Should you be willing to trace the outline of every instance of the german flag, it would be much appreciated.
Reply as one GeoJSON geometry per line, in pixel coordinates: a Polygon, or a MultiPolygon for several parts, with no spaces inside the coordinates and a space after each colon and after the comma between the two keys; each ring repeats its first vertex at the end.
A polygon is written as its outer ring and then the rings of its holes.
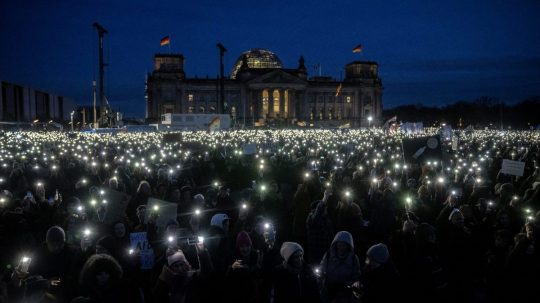
{"type": "Polygon", "coordinates": [[[162,46],[170,44],[170,37],[168,36],[166,36],[160,40],[160,45],[162,46]]]}
{"type": "Polygon", "coordinates": [[[361,44],[357,45],[357,46],[353,48],[352,52],[354,53],[358,53],[362,51],[362,45],[361,44]]]}
{"type": "Polygon", "coordinates": [[[342,83],[341,82],[337,88],[336,92],[335,97],[338,97],[340,95],[342,87],[342,83]]]}

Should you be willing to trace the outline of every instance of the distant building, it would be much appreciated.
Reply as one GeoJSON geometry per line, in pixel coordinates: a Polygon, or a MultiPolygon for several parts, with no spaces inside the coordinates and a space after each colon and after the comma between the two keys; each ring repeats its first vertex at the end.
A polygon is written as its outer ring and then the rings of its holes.
{"type": "MultiPolygon", "coordinates": [[[[225,112],[230,114],[232,122],[237,126],[247,126],[272,124],[277,125],[306,124],[334,126],[348,124],[354,127],[381,124],[382,104],[382,83],[378,75],[378,66],[377,62],[359,61],[351,62],[345,66],[345,77],[341,82],[329,77],[313,77],[309,78],[303,57],[300,57],[297,68],[293,69],[284,68],[280,59],[273,53],[264,49],[252,49],[242,54],[237,60],[228,78],[224,79],[225,103],[225,112]],[[373,117],[370,122],[367,117],[373,117]]],[[[147,75],[146,88],[146,118],[148,122],[158,122],[163,113],[217,113],[219,94],[219,78],[187,78],[184,69],[184,57],[180,54],[155,54],[154,59],[154,71],[147,75]]]]}
{"type": "Polygon", "coordinates": [[[68,121],[70,118],[70,113],[75,109],[73,100],[52,93],[46,92],[25,86],[14,84],[4,81],[0,81],[1,90],[0,97],[0,120],[3,122],[31,122],[38,120],[41,122],[47,122],[51,120],[58,122],[68,121]]]}

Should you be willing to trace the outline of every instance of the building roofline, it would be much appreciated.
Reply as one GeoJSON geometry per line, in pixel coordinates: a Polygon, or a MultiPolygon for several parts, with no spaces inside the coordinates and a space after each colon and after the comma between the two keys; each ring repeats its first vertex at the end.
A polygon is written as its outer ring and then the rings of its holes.
{"type": "Polygon", "coordinates": [[[355,61],[351,62],[345,65],[348,66],[354,64],[366,64],[377,65],[378,67],[378,63],[374,61],[355,61]]]}

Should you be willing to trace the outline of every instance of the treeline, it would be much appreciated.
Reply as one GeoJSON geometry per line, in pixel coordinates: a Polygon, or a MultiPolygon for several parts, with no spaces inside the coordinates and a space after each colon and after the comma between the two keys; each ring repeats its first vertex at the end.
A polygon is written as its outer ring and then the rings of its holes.
{"type": "Polygon", "coordinates": [[[538,97],[533,97],[512,105],[506,104],[495,98],[487,97],[481,97],[473,101],[459,101],[449,105],[438,107],[425,106],[420,104],[414,105],[404,105],[384,110],[383,118],[388,119],[396,114],[398,121],[407,122],[423,122],[425,126],[439,125],[441,123],[450,123],[454,128],[465,127],[472,125],[476,127],[484,127],[501,128],[501,122],[504,128],[512,127],[514,129],[527,129],[532,126],[535,127],[540,124],[540,96],[538,97]]]}

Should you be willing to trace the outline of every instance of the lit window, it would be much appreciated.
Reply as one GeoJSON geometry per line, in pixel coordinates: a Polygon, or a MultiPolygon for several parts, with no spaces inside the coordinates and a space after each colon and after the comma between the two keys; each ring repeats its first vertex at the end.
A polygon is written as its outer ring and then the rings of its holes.
{"type": "Polygon", "coordinates": [[[351,102],[351,97],[349,96],[346,97],[346,102],[349,103],[351,102]]]}
{"type": "Polygon", "coordinates": [[[193,113],[194,111],[194,107],[193,106],[189,106],[188,109],[188,113],[193,113]]]}
{"type": "Polygon", "coordinates": [[[262,95],[263,95],[262,99],[263,111],[263,116],[265,116],[267,115],[269,110],[268,106],[269,94],[267,90],[264,90],[262,95]]]}
{"type": "Polygon", "coordinates": [[[289,96],[289,92],[287,89],[284,93],[284,113],[286,117],[288,114],[288,110],[289,96]]]}
{"type": "Polygon", "coordinates": [[[216,108],[213,106],[210,107],[210,112],[213,113],[217,112],[216,111],[216,108]]]}
{"type": "Polygon", "coordinates": [[[280,94],[278,90],[277,89],[273,91],[273,103],[274,101],[273,108],[273,112],[275,113],[279,113],[280,111],[280,94]]]}
{"type": "Polygon", "coordinates": [[[193,94],[188,94],[188,101],[191,102],[192,102],[194,98],[193,94]]]}

